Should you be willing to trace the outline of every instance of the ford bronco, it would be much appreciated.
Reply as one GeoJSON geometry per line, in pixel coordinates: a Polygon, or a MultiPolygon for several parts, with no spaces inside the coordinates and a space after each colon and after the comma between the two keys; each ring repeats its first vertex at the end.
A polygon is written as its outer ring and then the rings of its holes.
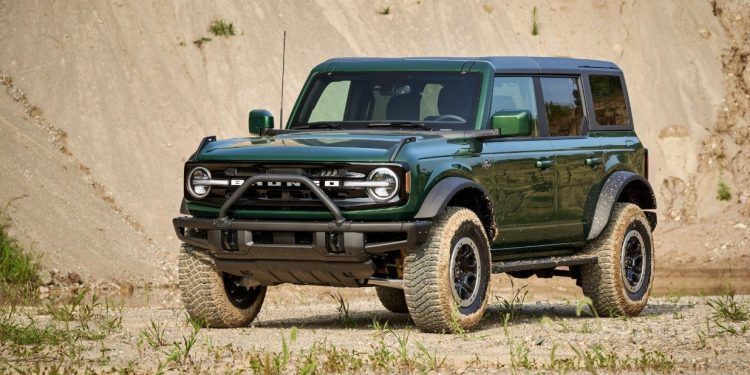
{"type": "Polygon", "coordinates": [[[379,299],[387,310],[408,314],[419,329],[430,332],[450,332],[475,328],[488,306],[491,273],[506,273],[516,278],[564,276],[574,278],[602,316],[639,314],[646,304],[653,280],[654,260],[655,197],[648,181],[648,153],[635,133],[623,72],[611,62],[565,58],[515,57],[480,58],[342,58],[325,61],[311,71],[283,129],[274,127],[274,118],[266,109],[249,112],[249,137],[221,140],[206,136],[184,166],[182,216],[172,220],[179,239],[184,242],[179,256],[179,283],[187,313],[213,327],[248,326],[260,311],[268,286],[286,283],[348,287],[375,287],[379,299]]]}

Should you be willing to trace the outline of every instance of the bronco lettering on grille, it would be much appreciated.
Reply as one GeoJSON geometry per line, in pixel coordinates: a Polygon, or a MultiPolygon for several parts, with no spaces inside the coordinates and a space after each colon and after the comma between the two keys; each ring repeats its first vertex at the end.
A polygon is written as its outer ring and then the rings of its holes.
{"type": "MultiPolygon", "coordinates": [[[[274,182],[258,182],[254,184],[254,186],[265,187],[301,187],[301,184],[297,182],[288,182],[284,183],[280,182],[274,182]]],[[[335,180],[326,180],[322,182],[324,187],[341,187],[341,181],[335,180]]],[[[230,186],[241,186],[245,180],[241,179],[230,179],[230,186]]],[[[312,181],[316,186],[321,186],[321,181],[317,180],[312,181]]]]}

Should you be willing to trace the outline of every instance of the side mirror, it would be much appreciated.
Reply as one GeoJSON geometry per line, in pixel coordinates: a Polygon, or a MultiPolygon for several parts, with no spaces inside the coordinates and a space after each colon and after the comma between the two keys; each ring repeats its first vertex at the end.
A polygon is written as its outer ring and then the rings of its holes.
{"type": "Polygon", "coordinates": [[[263,135],[267,129],[271,129],[274,128],[274,120],[273,116],[270,111],[262,109],[256,110],[251,110],[249,114],[249,134],[263,135]]]}
{"type": "Polygon", "coordinates": [[[499,130],[500,137],[508,137],[529,136],[532,132],[532,121],[530,112],[525,110],[519,111],[502,111],[497,113],[491,117],[491,128],[499,130]]]}

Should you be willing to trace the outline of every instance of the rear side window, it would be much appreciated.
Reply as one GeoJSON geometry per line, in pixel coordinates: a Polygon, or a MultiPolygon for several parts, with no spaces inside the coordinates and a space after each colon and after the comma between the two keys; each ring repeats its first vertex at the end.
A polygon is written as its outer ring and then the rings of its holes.
{"type": "Polygon", "coordinates": [[[547,117],[550,136],[575,136],[580,135],[584,118],[583,113],[583,104],[581,98],[581,93],[577,78],[571,77],[541,77],[541,83],[547,117]]]}
{"type": "Polygon", "coordinates": [[[590,75],[589,79],[596,122],[601,125],[627,125],[630,123],[626,106],[624,93],[621,82],[620,77],[611,75],[590,75]]]}

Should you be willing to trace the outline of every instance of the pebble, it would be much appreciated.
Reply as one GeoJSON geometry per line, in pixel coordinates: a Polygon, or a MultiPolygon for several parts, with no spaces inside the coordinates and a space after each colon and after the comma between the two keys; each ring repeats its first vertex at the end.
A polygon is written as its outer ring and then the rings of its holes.
{"type": "Polygon", "coordinates": [[[66,277],[67,282],[71,284],[79,284],[79,285],[83,284],[83,280],[81,276],[77,273],[73,272],[69,272],[66,277]]]}
{"type": "Polygon", "coordinates": [[[40,283],[45,286],[54,284],[54,280],[53,275],[51,272],[43,272],[41,276],[40,277],[40,283]]]}
{"type": "Polygon", "coordinates": [[[745,224],[741,222],[739,222],[733,226],[733,228],[738,229],[744,230],[748,228],[749,227],[745,224]]]}

